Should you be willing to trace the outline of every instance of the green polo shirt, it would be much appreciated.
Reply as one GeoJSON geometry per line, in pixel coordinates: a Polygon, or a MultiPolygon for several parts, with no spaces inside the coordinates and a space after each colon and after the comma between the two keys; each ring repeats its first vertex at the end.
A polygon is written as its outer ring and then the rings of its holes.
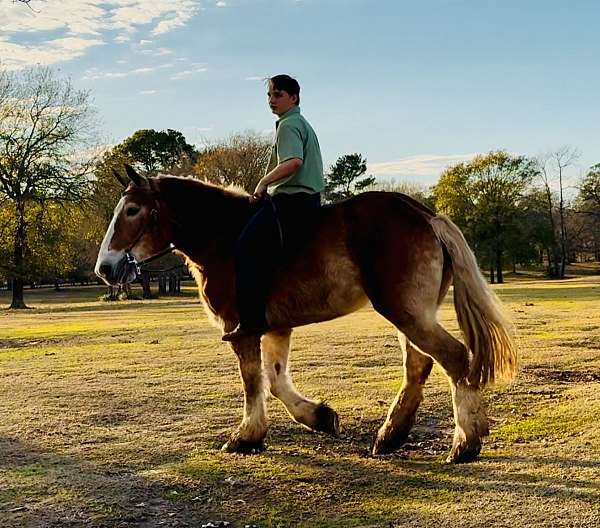
{"type": "Polygon", "coordinates": [[[303,165],[291,175],[269,185],[268,192],[271,196],[280,193],[290,194],[299,192],[312,193],[318,193],[324,189],[323,166],[320,149],[317,137],[313,129],[300,112],[300,108],[295,106],[282,115],[276,123],[276,134],[275,139],[266,173],[270,172],[279,164],[289,159],[298,158],[303,160],[303,165]]]}

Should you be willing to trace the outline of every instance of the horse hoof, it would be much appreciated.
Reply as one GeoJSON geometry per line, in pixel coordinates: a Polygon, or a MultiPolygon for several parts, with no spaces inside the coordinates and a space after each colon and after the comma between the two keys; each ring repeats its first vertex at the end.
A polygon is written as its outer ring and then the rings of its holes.
{"type": "Polygon", "coordinates": [[[314,430],[329,434],[337,438],[340,434],[339,419],[338,415],[332,408],[322,402],[315,411],[315,419],[314,430]]]}
{"type": "Polygon", "coordinates": [[[257,441],[249,441],[241,439],[238,435],[234,435],[221,448],[222,451],[230,453],[247,454],[247,455],[260,453],[264,451],[267,446],[264,439],[257,441]]]}
{"type": "Polygon", "coordinates": [[[481,444],[477,444],[472,446],[460,445],[453,447],[451,451],[446,460],[447,463],[451,463],[455,464],[472,462],[476,460],[481,450],[481,444]]]}
{"type": "Polygon", "coordinates": [[[374,456],[385,455],[389,454],[393,452],[399,448],[400,444],[393,442],[386,441],[377,437],[376,437],[373,443],[372,448],[372,455],[374,456]]]}

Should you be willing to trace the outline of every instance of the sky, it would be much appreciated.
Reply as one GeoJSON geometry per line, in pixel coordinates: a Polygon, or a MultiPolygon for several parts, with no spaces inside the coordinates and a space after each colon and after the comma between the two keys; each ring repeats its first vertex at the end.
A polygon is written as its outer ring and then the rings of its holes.
{"type": "Polygon", "coordinates": [[[577,148],[581,156],[569,175],[575,180],[600,160],[600,2],[593,0],[463,0],[101,0],[31,0],[28,5],[12,0],[0,0],[0,67],[15,71],[38,64],[51,65],[62,76],[69,76],[77,88],[89,90],[100,115],[103,133],[109,143],[118,143],[140,128],[180,130],[190,143],[204,144],[248,129],[267,134],[273,130],[275,118],[266,105],[265,77],[287,72],[301,82],[301,109],[317,133],[326,165],[332,165],[340,155],[357,152],[368,158],[369,172],[379,177],[429,185],[436,181],[444,167],[494,149],[536,157],[565,145],[577,148]]]}

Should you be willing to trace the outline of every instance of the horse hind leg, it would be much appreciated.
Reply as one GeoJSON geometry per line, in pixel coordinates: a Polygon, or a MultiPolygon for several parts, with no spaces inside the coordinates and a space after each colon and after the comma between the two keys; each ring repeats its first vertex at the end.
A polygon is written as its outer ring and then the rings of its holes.
{"type": "Polygon", "coordinates": [[[452,395],[455,424],[455,430],[453,444],[447,461],[453,463],[470,462],[477,457],[481,449],[483,437],[489,434],[488,422],[479,387],[469,383],[467,379],[469,372],[469,359],[466,347],[436,322],[434,325],[411,325],[405,330],[410,340],[414,342],[421,350],[431,356],[442,366],[448,377],[452,395]]]}
{"type": "Polygon", "coordinates": [[[430,357],[418,351],[406,338],[400,331],[398,336],[403,352],[403,361],[404,377],[403,384],[388,412],[387,418],[377,433],[372,449],[373,455],[379,455],[391,453],[400,447],[405,441],[414,423],[417,410],[423,398],[423,387],[432,369],[433,361],[430,357]]]}
{"type": "Polygon", "coordinates": [[[268,377],[271,393],[282,402],[292,419],[312,430],[324,432],[337,437],[339,433],[339,419],[337,413],[325,403],[311,400],[303,396],[295,387],[291,379],[288,368],[288,361],[291,339],[291,329],[269,332],[263,336],[261,344],[264,367],[268,377]]]}

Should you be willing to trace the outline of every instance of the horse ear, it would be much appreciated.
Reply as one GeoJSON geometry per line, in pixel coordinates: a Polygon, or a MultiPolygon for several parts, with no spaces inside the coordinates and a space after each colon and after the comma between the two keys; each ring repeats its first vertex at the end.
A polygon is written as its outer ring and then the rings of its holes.
{"type": "Polygon", "coordinates": [[[148,186],[149,184],[147,178],[143,176],[138,174],[129,164],[125,164],[126,173],[133,183],[137,186],[148,186]]]}
{"type": "Polygon", "coordinates": [[[119,182],[125,189],[127,187],[127,183],[124,178],[120,175],[118,171],[117,171],[113,168],[111,168],[112,172],[115,177],[119,182]]]}

